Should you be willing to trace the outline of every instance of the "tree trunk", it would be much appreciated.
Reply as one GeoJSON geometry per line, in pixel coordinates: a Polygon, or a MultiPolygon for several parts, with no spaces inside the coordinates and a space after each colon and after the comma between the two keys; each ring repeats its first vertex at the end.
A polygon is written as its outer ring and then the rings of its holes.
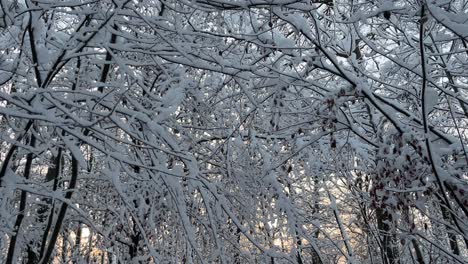
{"type": "MultiPolygon", "coordinates": [[[[27,200],[27,192],[23,190],[21,192],[20,199],[19,210],[14,226],[14,233],[11,237],[6,259],[5,264],[9,264],[13,263],[14,257],[14,252],[16,248],[16,244],[21,225],[25,215],[26,204],[27,200]]],[[[24,171],[24,178],[29,179],[32,163],[34,156],[31,151],[27,156],[24,171]]],[[[36,140],[34,135],[31,135],[30,144],[31,148],[35,146],[35,142],[36,140]]]]}
{"type": "MultiPolygon", "coordinates": [[[[54,167],[49,167],[46,176],[46,182],[53,181],[53,191],[56,191],[58,184],[58,180],[60,173],[61,167],[60,167],[62,156],[62,149],[59,148],[57,155],[54,160],[54,167]]],[[[39,254],[39,258],[40,260],[43,256],[48,237],[53,220],[54,212],[55,207],[52,199],[44,199],[46,203],[51,205],[50,211],[47,222],[42,238],[41,246],[39,254]]],[[[39,216],[40,222],[45,222],[45,213],[47,209],[45,205],[39,212],[39,216]]]]}
{"type": "Polygon", "coordinates": [[[86,263],[90,263],[92,252],[93,233],[90,229],[89,233],[87,249],[87,252],[86,263]]]}
{"type": "Polygon", "coordinates": [[[75,240],[74,255],[79,258],[81,255],[81,245],[82,231],[81,224],[82,223],[78,222],[78,226],[77,227],[75,240]]]}
{"type": "Polygon", "coordinates": [[[62,253],[61,255],[62,259],[62,263],[67,263],[68,253],[68,234],[66,228],[65,229],[63,233],[62,240],[62,253]]]}
{"type": "MultiPolygon", "coordinates": [[[[39,263],[43,264],[48,262],[52,254],[54,248],[64,220],[68,206],[68,203],[63,202],[60,209],[55,226],[50,239],[49,243],[44,255],[39,263]]],[[[65,199],[68,200],[72,197],[73,191],[76,185],[78,176],[78,161],[72,156],[72,168],[71,177],[68,189],[65,195],[65,199]]]]}
{"type": "Polygon", "coordinates": [[[395,237],[392,233],[391,226],[387,223],[392,221],[388,212],[381,208],[377,208],[376,213],[378,225],[379,232],[381,237],[382,247],[382,258],[384,263],[389,264],[395,264],[399,263],[399,256],[395,237]]]}

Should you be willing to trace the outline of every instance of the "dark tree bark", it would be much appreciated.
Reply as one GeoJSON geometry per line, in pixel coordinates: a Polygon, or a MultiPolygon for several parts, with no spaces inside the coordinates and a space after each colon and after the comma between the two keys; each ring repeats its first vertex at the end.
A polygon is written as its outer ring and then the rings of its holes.
{"type": "Polygon", "coordinates": [[[400,263],[398,251],[397,246],[397,242],[390,225],[387,222],[391,222],[391,218],[388,212],[381,208],[377,208],[376,214],[378,225],[379,232],[381,237],[381,242],[383,247],[382,250],[382,258],[384,263],[389,264],[395,264],[400,263]]]}
{"type": "MultiPolygon", "coordinates": [[[[16,218],[14,229],[14,233],[11,237],[6,259],[5,264],[9,264],[13,263],[14,259],[14,253],[17,245],[16,244],[21,225],[25,216],[25,212],[27,199],[27,192],[23,190],[21,192],[19,208],[19,212],[16,218]]],[[[32,163],[34,156],[31,151],[27,156],[24,171],[24,178],[29,180],[31,169],[32,163]]],[[[34,135],[31,135],[29,146],[34,147],[35,145],[36,139],[34,135]]]]}
{"type": "MultiPolygon", "coordinates": [[[[61,166],[60,167],[62,156],[62,150],[60,147],[56,156],[54,160],[54,166],[49,167],[46,176],[46,182],[53,181],[53,191],[57,190],[58,183],[58,179],[60,174],[61,166]]],[[[53,221],[55,205],[51,199],[45,199],[45,203],[50,204],[50,212],[47,218],[47,224],[44,230],[42,237],[41,245],[39,255],[40,260],[43,256],[44,252],[47,242],[47,240],[53,221]]],[[[48,209],[44,207],[39,211],[40,222],[45,222],[45,214],[48,209]]]]}
{"type": "MultiPolygon", "coordinates": [[[[66,212],[68,208],[68,204],[64,202],[61,206],[60,210],[58,214],[56,223],[51,235],[51,237],[43,257],[40,262],[42,264],[47,263],[50,259],[60,232],[61,231],[61,227],[65,218],[66,212]]],[[[68,189],[65,195],[65,199],[69,201],[72,196],[74,188],[75,189],[78,177],[78,161],[72,156],[71,173],[71,177],[68,189]]]]}

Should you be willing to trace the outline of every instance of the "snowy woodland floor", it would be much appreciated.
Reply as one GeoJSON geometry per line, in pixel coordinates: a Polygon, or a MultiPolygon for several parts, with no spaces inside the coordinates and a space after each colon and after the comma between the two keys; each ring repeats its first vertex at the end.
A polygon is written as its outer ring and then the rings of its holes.
{"type": "Polygon", "coordinates": [[[0,0],[0,263],[117,263],[326,264],[330,263],[411,264],[468,263],[468,0],[0,0]]]}

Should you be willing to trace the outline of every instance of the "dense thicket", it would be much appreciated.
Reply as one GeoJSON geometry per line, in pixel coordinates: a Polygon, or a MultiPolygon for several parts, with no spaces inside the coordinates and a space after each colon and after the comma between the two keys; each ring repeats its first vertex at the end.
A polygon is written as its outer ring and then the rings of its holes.
{"type": "Polygon", "coordinates": [[[145,263],[462,263],[468,263],[468,0],[6,0],[0,0],[0,262],[7,263],[145,263]]]}

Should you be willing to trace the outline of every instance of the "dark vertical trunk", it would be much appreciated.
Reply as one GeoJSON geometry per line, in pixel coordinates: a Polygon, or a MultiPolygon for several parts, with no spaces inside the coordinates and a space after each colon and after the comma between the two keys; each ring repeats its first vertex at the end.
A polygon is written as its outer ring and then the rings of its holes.
{"type": "Polygon", "coordinates": [[[74,249],[75,248],[74,252],[77,257],[79,257],[81,254],[81,245],[82,231],[81,224],[79,221],[76,232],[75,245],[74,249]]]}
{"type": "MultiPolygon", "coordinates": [[[[418,240],[414,238],[410,240],[413,246],[414,251],[416,255],[416,261],[420,264],[425,264],[423,255],[418,243],[418,240]]],[[[407,207],[402,210],[403,219],[407,224],[413,226],[415,225],[414,221],[410,216],[410,212],[407,207]]]]}
{"type": "Polygon", "coordinates": [[[64,228],[64,230],[62,240],[62,253],[61,255],[62,259],[62,263],[67,263],[68,253],[68,234],[66,228],[64,228]]]}
{"type": "MultiPolygon", "coordinates": [[[[314,195],[315,193],[314,207],[312,213],[312,215],[318,214],[319,212],[319,180],[320,179],[316,178],[314,180],[314,195]]],[[[312,263],[315,264],[321,264],[323,263],[321,258],[319,254],[316,250],[315,248],[311,247],[312,253],[312,263]]],[[[314,237],[313,239],[317,240],[319,235],[319,230],[317,229],[315,233],[314,231],[314,237]]]]}
{"type": "Polygon", "coordinates": [[[415,251],[416,257],[417,260],[419,264],[425,264],[424,260],[423,255],[420,248],[417,240],[416,239],[412,239],[412,243],[415,251]]]}
{"type": "MultiPolygon", "coordinates": [[[[41,264],[47,263],[50,259],[58,237],[68,208],[68,203],[62,203],[61,207],[58,214],[57,219],[54,230],[52,232],[50,240],[44,255],[41,260],[41,264]]],[[[78,177],[78,161],[72,156],[72,164],[71,177],[68,189],[65,195],[65,199],[69,201],[72,196],[74,188],[75,189],[78,177]]]]}
{"type": "MultiPolygon", "coordinates": [[[[241,250],[237,251],[237,249],[234,255],[234,263],[236,264],[240,264],[242,263],[241,260],[239,252],[241,250]]],[[[241,230],[238,226],[236,232],[237,242],[237,243],[240,249],[241,234],[241,230]]]]}
{"type": "MultiPolygon", "coordinates": [[[[60,173],[61,168],[60,167],[61,160],[62,154],[62,149],[59,149],[57,155],[54,160],[54,165],[48,168],[46,176],[46,182],[53,181],[53,191],[56,191],[58,184],[58,180],[60,173]]],[[[39,254],[39,258],[41,259],[44,253],[45,248],[49,232],[52,225],[54,213],[54,205],[52,199],[45,199],[45,202],[51,206],[49,215],[47,219],[47,224],[44,230],[42,237],[41,246],[39,254]]],[[[47,211],[46,205],[39,210],[39,219],[40,223],[45,221],[45,214],[47,211]]]]}
{"type": "Polygon", "coordinates": [[[131,237],[131,244],[129,248],[129,251],[130,259],[137,257],[138,253],[138,246],[140,239],[140,233],[134,225],[133,232],[134,230],[134,234],[131,237]]]}
{"type": "Polygon", "coordinates": [[[398,251],[397,248],[396,239],[392,232],[390,225],[388,223],[392,221],[388,212],[381,208],[377,208],[376,213],[377,220],[378,224],[378,227],[381,239],[382,247],[382,258],[384,263],[389,264],[395,264],[399,263],[398,251]]]}
{"type": "MultiPolygon", "coordinates": [[[[2,182],[3,178],[6,174],[7,169],[10,163],[13,159],[14,158],[14,154],[18,147],[17,145],[12,145],[5,156],[2,165],[0,169],[0,187],[3,186],[2,182]]],[[[27,134],[33,123],[31,119],[25,126],[23,134],[19,135],[16,140],[16,142],[20,142],[27,134]]]]}
{"type": "MultiPolygon", "coordinates": [[[[16,244],[18,235],[23,219],[24,219],[27,199],[27,192],[23,190],[21,192],[20,199],[19,210],[14,226],[14,233],[11,237],[6,259],[5,264],[9,264],[13,263],[14,259],[14,252],[16,248],[16,244]]],[[[24,178],[29,179],[32,163],[34,156],[31,151],[27,156],[24,171],[24,178]]],[[[29,146],[34,147],[36,139],[34,135],[31,135],[30,143],[29,146]]]]}
{"type": "Polygon", "coordinates": [[[27,262],[25,263],[29,264],[33,264],[37,263],[38,259],[38,256],[29,245],[27,248],[27,262]]]}
{"type": "Polygon", "coordinates": [[[90,230],[89,236],[88,239],[87,252],[86,263],[90,263],[92,251],[93,232],[90,230]]]}
{"type": "MultiPolygon", "coordinates": [[[[130,259],[133,260],[138,254],[138,246],[141,239],[141,234],[137,226],[136,220],[132,216],[133,222],[133,232],[130,237],[131,239],[131,243],[129,247],[129,251],[130,259]]],[[[140,173],[140,167],[136,166],[135,165],[134,170],[136,174],[140,173]]],[[[135,199],[134,202],[135,209],[138,209],[139,205],[139,203],[135,199]]],[[[132,142],[137,143],[136,139],[132,139],[132,142]]]]}
{"type": "MultiPolygon", "coordinates": [[[[40,223],[44,223],[47,219],[47,223],[44,230],[42,237],[41,245],[39,253],[39,259],[42,259],[47,243],[47,241],[53,221],[55,212],[55,203],[51,198],[46,198],[42,200],[46,205],[42,206],[42,208],[38,210],[39,220],[40,223]],[[50,213],[46,216],[48,210],[50,213]],[[50,210],[48,209],[50,206],[50,210]]],[[[45,182],[49,182],[53,181],[52,191],[56,191],[58,187],[58,182],[61,170],[62,152],[63,152],[62,148],[58,148],[57,154],[53,160],[53,166],[49,166],[47,171],[46,176],[45,182]]],[[[77,58],[76,75],[75,80],[72,87],[72,90],[76,90],[76,88],[78,81],[78,76],[81,66],[81,59],[77,58]]],[[[66,135],[64,131],[62,131],[62,135],[66,135]]]]}
{"type": "Polygon", "coordinates": [[[113,257],[111,252],[107,252],[108,263],[113,263],[113,257]]]}
{"type": "MultiPolygon", "coordinates": [[[[104,252],[102,252],[101,257],[101,264],[105,264],[105,257],[106,253],[104,252]]],[[[110,260],[111,259],[109,259],[108,263],[111,263],[110,260]]]]}
{"type": "Polygon", "coordinates": [[[300,237],[296,226],[296,247],[297,251],[296,258],[298,264],[303,264],[302,255],[302,241],[301,237],[300,237]]]}
{"type": "MultiPolygon", "coordinates": [[[[112,58],[112,56],[110,52],[108,51],[107,50],[105,60],[106,64],[104,64],[100,79],[101,85],[100,87],[99,85],[98,91],[102,93],[104,90],[104,84],[106,81],[110,68],[110,63],[108,63],[112,58]]],[[[110,43],[111,45],[116,43],[116,38],[117,38],[116,34],[111,34],[110,43]]],[[[114,24],[113,29],[116,30],[118,29],[117,25],[115,25],[114,24]]]]}

